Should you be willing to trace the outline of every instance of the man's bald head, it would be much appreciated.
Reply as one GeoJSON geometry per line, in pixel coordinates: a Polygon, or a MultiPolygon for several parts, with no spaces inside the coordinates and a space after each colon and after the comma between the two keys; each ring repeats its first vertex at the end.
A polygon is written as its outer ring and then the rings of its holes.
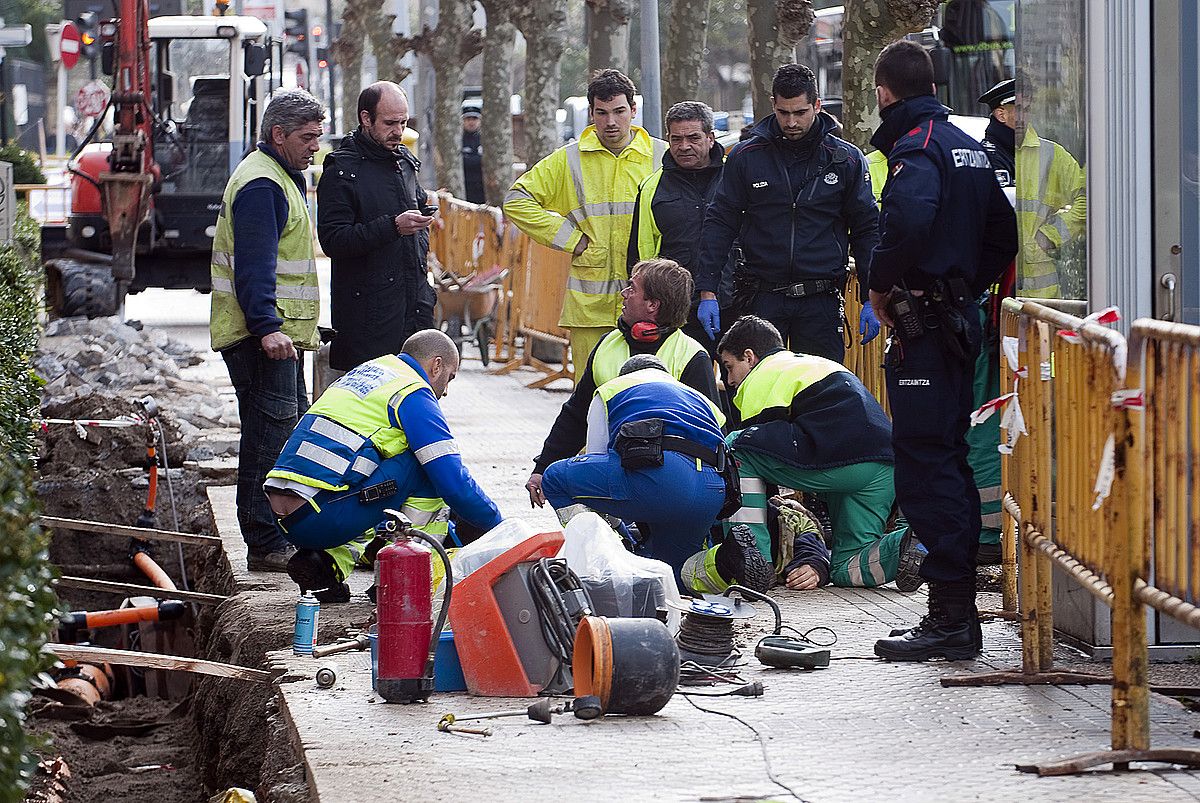
{"type": "Polygon", "coordinates": [[[358,98],[358,115],[361,128],[375,142],[390,150],[398,148],[403,143],[403,136],[409,117],[409,108],[406,92],[397,84],[390,81],[378,81],[363,89],[358,98]]]}
{"type": "Polygon", "coordinates": [[[406,340],[402,348],[402,353],[407,354],[419,363],[428,377],[436,397],[440,398],[445,395],[449,382],[455,377],[459,364],[459,352],[453,341],[442,330],[428,329],[415,333],[406,340]]]}

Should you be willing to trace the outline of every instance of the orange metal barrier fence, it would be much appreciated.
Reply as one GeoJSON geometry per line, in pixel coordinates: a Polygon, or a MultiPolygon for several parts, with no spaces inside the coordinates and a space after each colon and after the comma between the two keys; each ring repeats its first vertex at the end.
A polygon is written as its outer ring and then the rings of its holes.
{"type": "Polygon", "coordinates": [[[1020,671],[943,678],[943,685],[1112,683],[1112,750],[1018,768],[1045,775],[1070,773],[1107,763],[1126,769],[1130,761],[1164,761],[1200,765],[1200,749],[1149,749],[1148,650],[1144,604],[1195,626],[1200,620],[1200,610],[1193,606],[1200,589],[1200,514],[1190,493],[1200,488],[1194,461],[1200,458],[1200,329],[1140,320],[1134,324],[1134,369],[1126,377],[1126,340],[1116,331],[1038,303],[1006,300],[1002,320],[1002,373],[1009,398],[1002,431],[1009,454],[1004,459],[1005,510],[1019,528],[1022,665],[1020,671]],[[1051,573],[1053,565],[1112,608],[1113,677],[1054,671],[1051,573]]]}

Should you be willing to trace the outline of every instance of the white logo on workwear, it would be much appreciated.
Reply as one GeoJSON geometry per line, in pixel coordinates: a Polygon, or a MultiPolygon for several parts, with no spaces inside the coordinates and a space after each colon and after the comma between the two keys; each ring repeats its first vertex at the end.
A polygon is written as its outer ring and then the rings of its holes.
{"type": "Polygon", "coordinates": [[[829,185],[833,185],[837,184],[838,180],[837,174],[832,172],[825,175],[824,178],[825,183],[829,185]]]}
{"type": "Polygon", "coordinates": [[[755,182],[751,184],[753,188],[764,188],[768,186],[768,182],[764,181],[759,182],[755,182]]]}
{"type": "Polygon", "coordinates": [[[953,160],[955,167],[987,168],[991,169],[991,165],[985,152],[981,150],[957,148],[951,151],[953,160]]]}
{"type": "Polygon", "coordinates": [[[931,384],[929,379],[898,379],[898,386],[930,386],[931,384]]]}

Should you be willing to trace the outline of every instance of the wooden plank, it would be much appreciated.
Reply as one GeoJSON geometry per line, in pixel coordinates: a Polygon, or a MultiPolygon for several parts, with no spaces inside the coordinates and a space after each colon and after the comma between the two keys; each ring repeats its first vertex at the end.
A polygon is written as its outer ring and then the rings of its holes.
{"type": "Polygon", "coordinates": [[[72,576],[63,576],[53,581],[56,586],[114,593],[129,596],[140,595],[163,599],[188,601],[202,604],[217,605],[228,599],[226,596],[180,590],[166,590],[154,586],[140,585],[72,576]]]}
{"type": "Polygon", "coordinates": [[[45,649],[60,659],[90,662],[105,662],[123,665],[168,670],[186,671],[213,676],[268,683],[276,676],[271,672],[211,661],[150,653],[69,644],[47,643],[45,649]]]}
{"type": "Polygon", "coordinates": [[[215,536],[198,535],[164,530],[128,526],[95,521],[72,519],[49,516],[41,516],[38,522],[44,527],[66,529],[85,532],[92,532],[120,537],[129,537],[152,541],[178,542],[191,545],[219,547],[222,543],[220,538],[215,536]]]}

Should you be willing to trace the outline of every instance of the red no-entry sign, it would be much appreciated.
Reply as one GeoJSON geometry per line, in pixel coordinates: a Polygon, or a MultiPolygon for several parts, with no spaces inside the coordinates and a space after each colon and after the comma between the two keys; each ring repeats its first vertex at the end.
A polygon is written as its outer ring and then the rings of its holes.
{"type": "Polygon", "coordinates": [[[71,69],[77,64],[81,47],[81,36],[76,26],[71,21],[64,21],[61,26],[60,37],[60,56],[63,66],[67,69],[71,69]]]}

